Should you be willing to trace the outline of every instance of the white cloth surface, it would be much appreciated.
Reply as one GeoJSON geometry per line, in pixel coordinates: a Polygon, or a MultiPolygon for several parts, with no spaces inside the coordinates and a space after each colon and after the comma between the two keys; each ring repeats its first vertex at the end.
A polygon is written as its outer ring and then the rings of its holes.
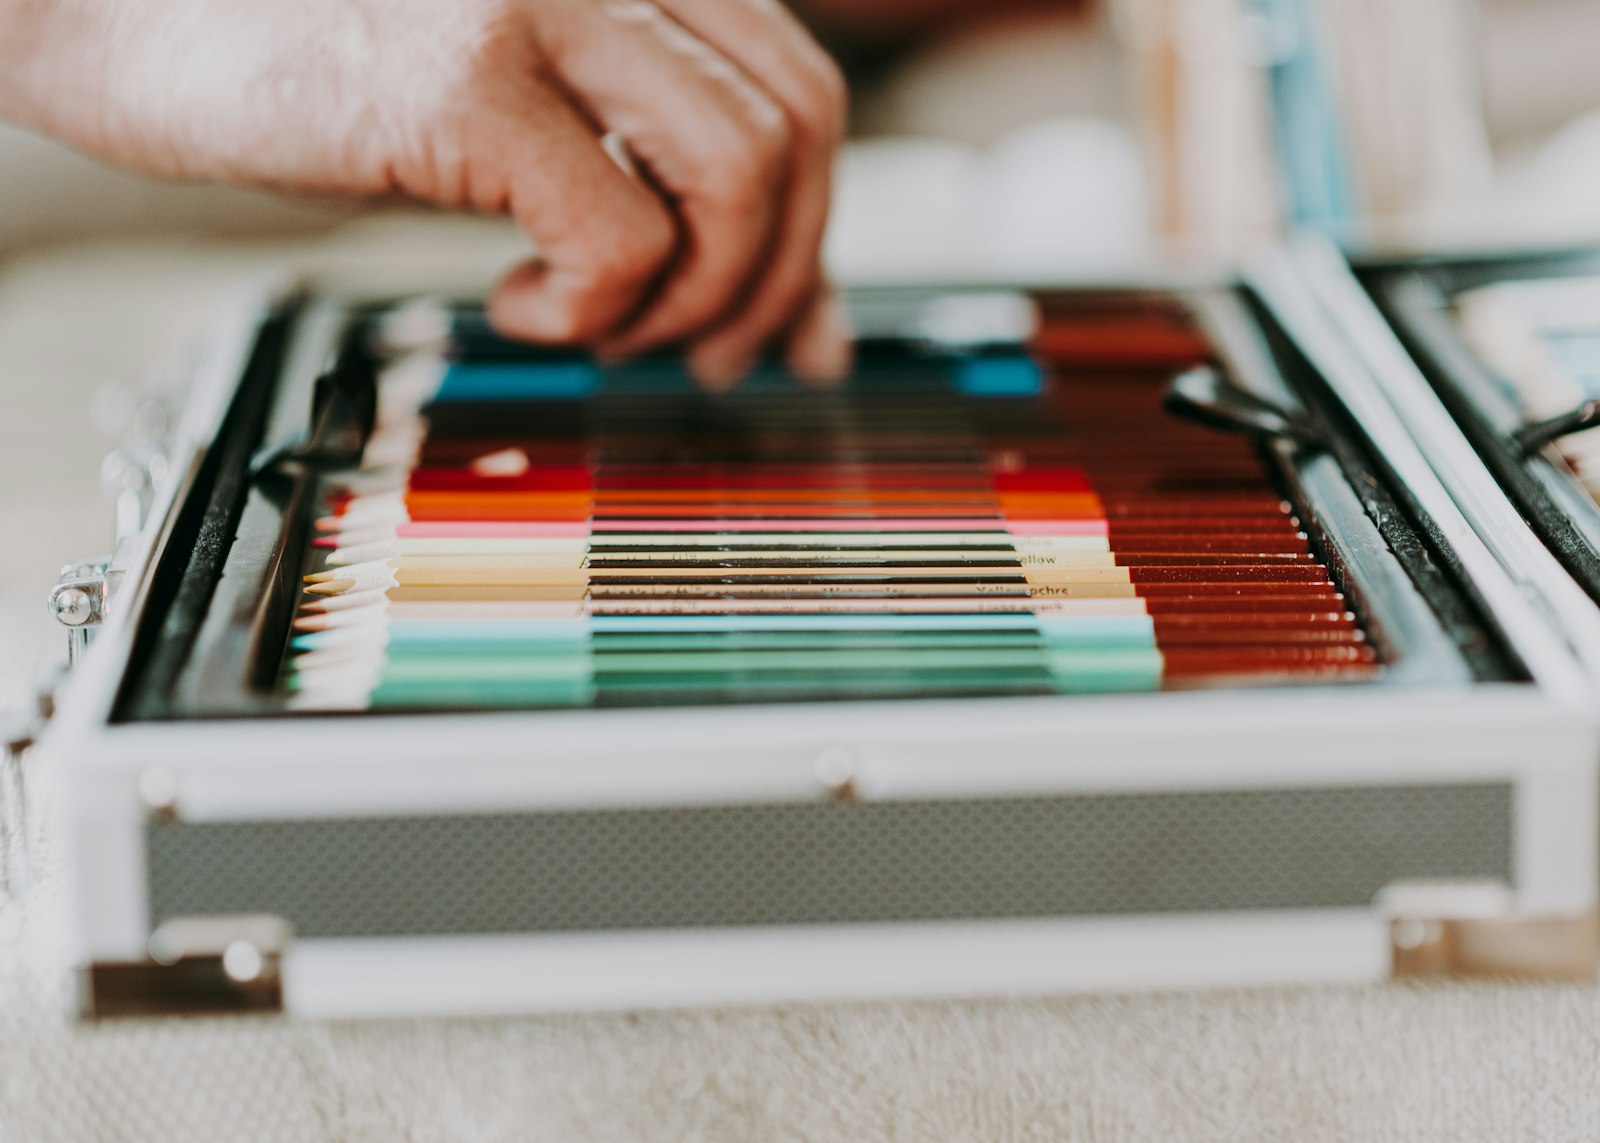
{"type": "MultiPolygon", "coordinates": [[[[285,1140],[295,1143],[478,1140],[934,1141],[1071,1140],[1578,1140],[1600,1138],[1600,989],[1514,986],[1373,987],[884,1004],[530,1018],[322,1023],[258,1019],[69,1024],[52,920],[58,891],[47,827],[38,875],[23,902],[0,902],[0,1143],[285,1140]]],[[[96,466],[108,443],[91,429],[90,401],[99,383],[137,376],[200,323],[226,285],[286,261],[374,263],[395,247],[381,225],[323,247],[122,246],[69,249],[0,267],[0,707],[23,701],[34,665],[58,655],[62,635],[40,606],[58,563],[105,548],[109,515],[98,500],[96,466]]],[[[406,250],[478,251],[486,268],[509,255],[501,231],[436,222],[426,242],[409,229],[406,250]]]]}

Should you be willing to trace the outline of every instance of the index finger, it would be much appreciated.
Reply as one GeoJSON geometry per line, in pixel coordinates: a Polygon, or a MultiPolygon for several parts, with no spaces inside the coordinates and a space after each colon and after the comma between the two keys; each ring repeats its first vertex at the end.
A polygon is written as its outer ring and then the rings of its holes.
{"type": "Polygon", "coordinates": [[[532,80],[542,91],[480,118],[475,145],[473,178],[482,181],[476,195],[501,199],[490,206],[507,210],[537,245],[537,257],[513,270],[498,286],[490,303],[490,318],[508,336],[553,344],[599,340],[634,315],[673,258],[678,242],[677,228],[670,210],[650,188],[622,171],[606,152],[596,129],[558,92],[532,80]]]}

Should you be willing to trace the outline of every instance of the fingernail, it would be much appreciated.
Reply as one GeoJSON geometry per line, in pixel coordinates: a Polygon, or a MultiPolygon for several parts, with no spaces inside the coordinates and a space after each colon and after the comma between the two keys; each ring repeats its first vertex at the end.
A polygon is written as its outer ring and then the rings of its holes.
{"type": "Polygon", "coordinates": [[[853,329],[847,309],[837,297],[830,297],[815,308],[810,316],[797,331],[791,344],[789,366],[796,377],[810,384],[829,387],[839,386],[849,378],[853,363],[853,329]]]}
{"type": "Polygon", "coordinates": [[[688,357],[688,368],[702,387],[711,392],[725,392],[732,389],[752,371],[755,363],[754,357],[747,355],[730,356],[725,354],[694,352],[688,357]]]}
{"type": "Polygon", "coordinates": [[[636,359],[637,353],[631,350],[611,345],[601,344],[592,349],[596,362],[605,367],[620,367],[630,363],[636,359]]]}

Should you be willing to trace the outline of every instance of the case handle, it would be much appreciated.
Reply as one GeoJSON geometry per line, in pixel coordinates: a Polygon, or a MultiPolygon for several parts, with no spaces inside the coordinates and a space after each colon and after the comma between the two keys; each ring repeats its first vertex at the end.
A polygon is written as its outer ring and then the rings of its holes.
{"type": "Polygon", "coordinates": [[[1574,409],[1554,417],[1527,425],[1515,432],[1512,437],[1525,455],[1532,455],[1560,438],[1600,425],[1600,399],[1589,399],[1574,409]]]}
{"type": "Polygon", "coordinates": [[[359,461],[376,419],[377,389],[375,372],[370,362],[346,359],[317,379],[313,390],[311,415],[305,433],[298,442],[268,452],[256,458],[252,465],[252,474],[257,478],[290,465],[315,468],[352,465],[359,461]]]}
{"type": "Polygon", "coordinates": [[[1172,382],[1164,398],[1163,407],[1171,414],[1208,426],[1253,436],[1288,440],[1310,447],[1323,447],[1325,441],[1320,431],[1300,412],[1282,407],[1235,384],[1216,369],[1209,366],[1200,366],[1178,375],[1172,382]]]}

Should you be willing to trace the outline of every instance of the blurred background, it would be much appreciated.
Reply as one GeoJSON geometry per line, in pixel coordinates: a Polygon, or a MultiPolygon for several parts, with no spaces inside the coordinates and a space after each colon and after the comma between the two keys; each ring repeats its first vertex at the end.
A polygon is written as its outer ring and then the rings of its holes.
{"type": "MultiPolygon", "coordinates": [[[[1425,242],[1494,241],[1600,234],[1600,71],[1588,58],[1600,37],[1600,5],[1590,0],[862,0],[793,0],[852,74],[857,138],[840,172],[842,196],[830,257],[843,276],[892,277],[908,274],[1068,272],[1171,252],[1229,255],[1292,223],[1335,226],[1362,236],[1425,242]]],[[[0,129],[0,250],[64,241],[162,234],[256,236],[325,231],[361,208],[205,188],[160,186],[106,171],[38,139],[0,129]]]]}

